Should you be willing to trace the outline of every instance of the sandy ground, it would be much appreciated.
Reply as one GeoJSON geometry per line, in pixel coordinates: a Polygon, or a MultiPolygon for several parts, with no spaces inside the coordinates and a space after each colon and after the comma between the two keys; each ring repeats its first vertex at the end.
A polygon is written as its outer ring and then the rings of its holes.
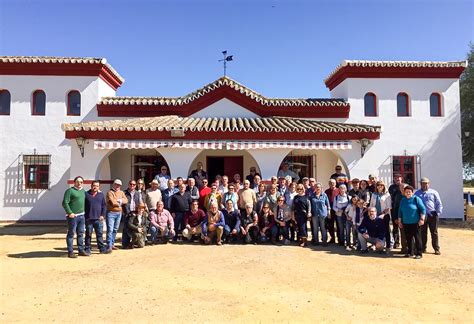
{"type": "Polygon", "coordinates": [[[405,259],[400,256],[361,255],[345,251],[338,247],[316,248],[301,248],[294,246],[261,246],[229,245],[220,247],[182,244],[151,246],[140,249],[115,251],[110,255],[94,255],[72,259],[65,258],[65,228],[60,226],[10,226],[3,224],[0,228],[1,322],[65,321],[70,322],[230,322],[362,322],[383,320],[390,322],[447,322],[474,323],[474,231],[467,229],[440,228],[442,256],[435,256],[430,248],[422,260],[405,259]]]}

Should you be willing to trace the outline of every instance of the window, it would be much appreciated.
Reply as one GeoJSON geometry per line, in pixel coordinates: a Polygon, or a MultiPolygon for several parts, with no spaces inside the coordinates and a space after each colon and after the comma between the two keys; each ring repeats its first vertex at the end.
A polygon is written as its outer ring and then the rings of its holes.
{"type": "Polygon", "coordinates": [[[34,154],[32,155],[23,155],[24,182],[25,186],[23,187],[26,189],[49,189],[49,183],[50,161],[50,155],[42,155],[34,154]]]}
{"type": "Polygon", "coordinates": [[[393,174],[399,174],[403,177],[403,182],[415,187],[416,183],[415,176],[415,166],[416,156],[393,156],[393,174]]]}
{"type": "Polygon", "coordinates": [[[401,117],[405,117],[410,116],[409,111],[409,98],[407,94],[405,93],[399,93],[397,96],[397,116],[401,117]]]}
{"type": "Polygon", "coordinates": [[[36,115],[43,116],[45,115],[46,97],[45,92],[41,90],[37,90],[33,93],[32,104],[32,115],[36,115]]]}
{"type": "Polygon", "coordinates": [[[11,97],[10,92],[6,90],[0,90],[0,115],[10,115],[10,111],[11,97]]]}
{"type": "Polygon", "coordinates": [[[73,90],[68,93],[68,113],[66,114],[73,116],[80,116],[81,112],[81,97],[79,91],[73,90]]]}
{"type": "Polygon", "coordinates": [[[365,116],[377,116],[376,96],[372,93],[367,93],[364,97],[364,108],[365,116]]]}
{"type": "Polygon", "coordinates": [[[441,98],[440,94],[436,93],[432,93],[430,97],[430,116],[433,117],[440,117],[442,116],[441,105],[441,98]]]}

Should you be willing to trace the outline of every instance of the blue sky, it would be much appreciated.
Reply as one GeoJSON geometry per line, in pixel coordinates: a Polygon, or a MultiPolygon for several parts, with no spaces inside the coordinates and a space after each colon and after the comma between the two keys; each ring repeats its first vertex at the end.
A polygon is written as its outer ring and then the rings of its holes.
{"type": "Polygon", "coordinates": [[[288,1],[279,0],[175,1],[104,1],[0,0],[0,55],[33,55],[106,57],[126,80],[117,95],[152,96],[180,96],[192,91],[222,76],[222,65],[217,62],[222,56],[221,51],[225,49],[236,58],[228,67],[228,76],[269,97],[329,97],[329,92],[322,81],[344,59],[393,60],[465,60],[469,42],[474,40],[474,1],[409,0],[397,1],[378,0],[288,1]]]}

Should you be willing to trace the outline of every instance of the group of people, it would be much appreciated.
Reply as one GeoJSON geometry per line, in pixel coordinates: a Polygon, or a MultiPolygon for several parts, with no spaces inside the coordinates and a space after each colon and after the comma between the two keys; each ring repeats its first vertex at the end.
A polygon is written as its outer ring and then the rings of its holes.
{"type": "Polygon", "coordinates": [[[243,183],[238,173],[230,181],[227,175],[218,176],[210,183],[202,164],[198,162],[197,169],[192,171],[187,180],[178,177],[176,182],[169,176],[167,166],[161,166],[161,172],[149,183],[150,187],[146,190],[143,179],[128,181],[128,188],[122,191],[122,180],[115,179],[106,195],[100,191],[100,181],[93,181],[89,191],[84,190],[82,177],[75,177],[73,186],[65,191],[63,203],[68,222],[67,244],[69,257],[75,258],[73,243],[74,235],[77,234],[78,255],[90,256],[92,234],[95,230],[99,252],[108,254],[117,249],[116,238],[122,219],[123,227],[121,244],[123,249],[142,248],[147,245],[185,240],[191,242],[200,241],[206,244],[217,244],[242,242],[255,244],[267,242],[288,245],[297,241],[299,246],[304,247],[309,244],[325,246],[330,243],[338,243],[349,251],[356,250],[366,254],[370,247],[382,254],[400,247],[402,254],[420,259],[427,246],[427,233],[429,229],[435,254],[440,255],[437,227],[442,205],[438,192],[430,188],[430,181],[426,178],[421,178],[421,188],[417,190],[402,182],[401,175],[395,175],[393,184],[388,187],[374,176],[369,174],[368,180],[348,179],[339,164],[329,180],[327,189],[313,178],[304,177],[300,180],[284,163],[277,176],[271,178],[270,183],[263,182],[255,167],[251,168],[243,183]],[[105,220],[106,226],[106,241],[103,240],[103,224],[105,220]]]}

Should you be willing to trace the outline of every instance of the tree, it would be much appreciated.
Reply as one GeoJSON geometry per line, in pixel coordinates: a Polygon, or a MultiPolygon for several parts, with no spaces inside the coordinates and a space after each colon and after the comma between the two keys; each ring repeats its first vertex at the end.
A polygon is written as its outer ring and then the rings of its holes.
{"type": "Polygon", "coordinates": [[[463,160],[465,177],[472,178],[473,176],[474,162],[474,43],[469,44],[470,49],[467,60],[468,62],[467,66],[460,78],[460,93],[461,115],[462,141],[463,160]],[[466,132],[470,132],[468,136],[466,136],[466,132]]]}

